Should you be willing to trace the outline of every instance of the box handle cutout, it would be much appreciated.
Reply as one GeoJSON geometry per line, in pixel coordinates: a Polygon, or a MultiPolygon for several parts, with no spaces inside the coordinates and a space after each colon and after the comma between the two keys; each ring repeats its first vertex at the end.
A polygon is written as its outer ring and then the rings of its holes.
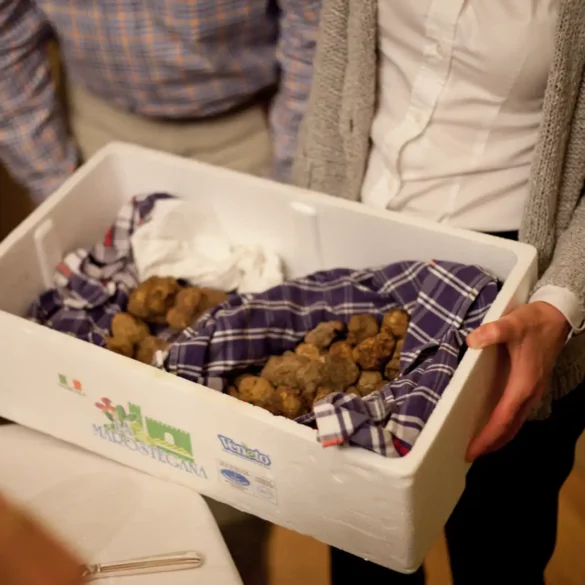
{"type": "Polygon", "coordinates": [[[302,273],[307,274],[322,270],[324,265],[323,262],[320,235],[318,210],[314,207],[308,204],[294,200],[290,205],[292,213],[292,231],[295,242],[305,250],[306,254],[302,256],[302,273]]]}
{"type": "Polygon", "coordinates": [[[51,288],[54,284],[53,274],[56,268],[63,257],[63,253],[53,221],[47,218],[34,232],[34,240],[43,283],[46,288],[51,288]]]}

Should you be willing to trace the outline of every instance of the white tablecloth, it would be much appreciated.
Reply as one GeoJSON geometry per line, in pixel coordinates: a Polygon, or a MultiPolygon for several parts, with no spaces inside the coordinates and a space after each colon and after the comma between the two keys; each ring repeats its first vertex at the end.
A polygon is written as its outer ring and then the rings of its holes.
{"type": "Polygon", "coordinates": [[[14,425],[0,427],[0,489],[4,495],[21,503],[47,523],[53,531],[78,551],[87,562],[104,562],[178,551],[195,550],[205,555],[205,564],[202,568],[181,572],[106,579],[97,582],[109,585],[243,585],[217,526],[204,500],[196,493],[183,487],[161,481],[43,435],[14,425]]]}

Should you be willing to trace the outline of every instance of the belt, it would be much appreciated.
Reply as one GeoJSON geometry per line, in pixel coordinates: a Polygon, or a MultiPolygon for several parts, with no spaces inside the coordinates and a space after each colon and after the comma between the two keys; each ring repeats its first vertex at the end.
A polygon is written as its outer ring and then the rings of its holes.
{"type": "Polygon", "coordinates": [[[276,88],[271,87],[255,94],[251,97],[238,104],[232,106],[223,111],[203,116],[183,116],[179,117],[165,116],[148,116],[149,119],[159,122],[166,122],[174,124],[179,123],[193,123],[208,120],[220,119],[229,116],[237,114],[255,106],[260,106],[268,113],[269,108],[276,93],[276,88]]]}

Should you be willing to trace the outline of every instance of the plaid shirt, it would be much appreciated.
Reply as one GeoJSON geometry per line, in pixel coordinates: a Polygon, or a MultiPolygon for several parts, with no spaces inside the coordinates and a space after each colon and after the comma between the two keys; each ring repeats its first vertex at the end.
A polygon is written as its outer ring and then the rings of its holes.
{"type": "MultiPolygon", "coordinates": [[[[412,316],[401,357],[401,376],[366,398],[338,393],[330,395],[316,404],[313,412],[298,419],[301,424],[316,426],[318,438],[325,447],[349,443],[389,457],[402,456],[409,452],[448,385],[465,349],[465,335],[480,325],[499,290],[499,282],[479,267],[445,262],[403,262],[372,270],[339,269],[320,272],[273,288],[261,294],[235,295],[179,334],[161,328],[157,334],[173,343],[167,352],[157,352],[154,365],[186,379],[225,391],[229,379],[253,366],[261,367],[269,356],[293,349],[308,331],[324,320],[339,319],[347,321],[352,314],[369,313],[379,316],[398,306],[404,307],[412,316]]],[[[124,206],[103,241],[89,250],[77,250],[69,253],[55,275],[56,288],[47,291],[30,307],[29,317],[36,322],[103,347],[113,316],[126,308],[129,293],[139,282],[132,255],[131,235],[138,226],[149,219],[156,202],[169,195],[154,194],[136,199],[124,206]]]]}
{"type": "Polygon", "coordinates": [[[69,79],[121,108],[147,116],[167,118],[203,117],[222,113],[247,101],[257,93],[277,83],[280,75],[280,86],[270,116],[275,152],[275,172],[278,178],[286,179],[291,163],[298,129],[308,96],[321,0],[102,0],[0,0],[0,158],[19,181],[26,185],[36,201],[47,197],[71,172],[77,164],[76,148],[66,129],[66,121],[59,107],[48,57],[48,43],[53,36],[57,36],[69,79]]]}

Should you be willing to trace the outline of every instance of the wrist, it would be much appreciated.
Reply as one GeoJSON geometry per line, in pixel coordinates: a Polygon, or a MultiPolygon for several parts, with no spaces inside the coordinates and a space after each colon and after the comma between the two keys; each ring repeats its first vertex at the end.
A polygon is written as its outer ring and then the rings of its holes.
{"type": "Polygon", "coordinates": [[[538,300],[540,301],[533,301],[531,304],[536,312],[539,321],[547,327],[553,334],[553,332],[565,338],[570,334],[572,327],[564,314],[556,307],[548,302],[538,300]]]}

